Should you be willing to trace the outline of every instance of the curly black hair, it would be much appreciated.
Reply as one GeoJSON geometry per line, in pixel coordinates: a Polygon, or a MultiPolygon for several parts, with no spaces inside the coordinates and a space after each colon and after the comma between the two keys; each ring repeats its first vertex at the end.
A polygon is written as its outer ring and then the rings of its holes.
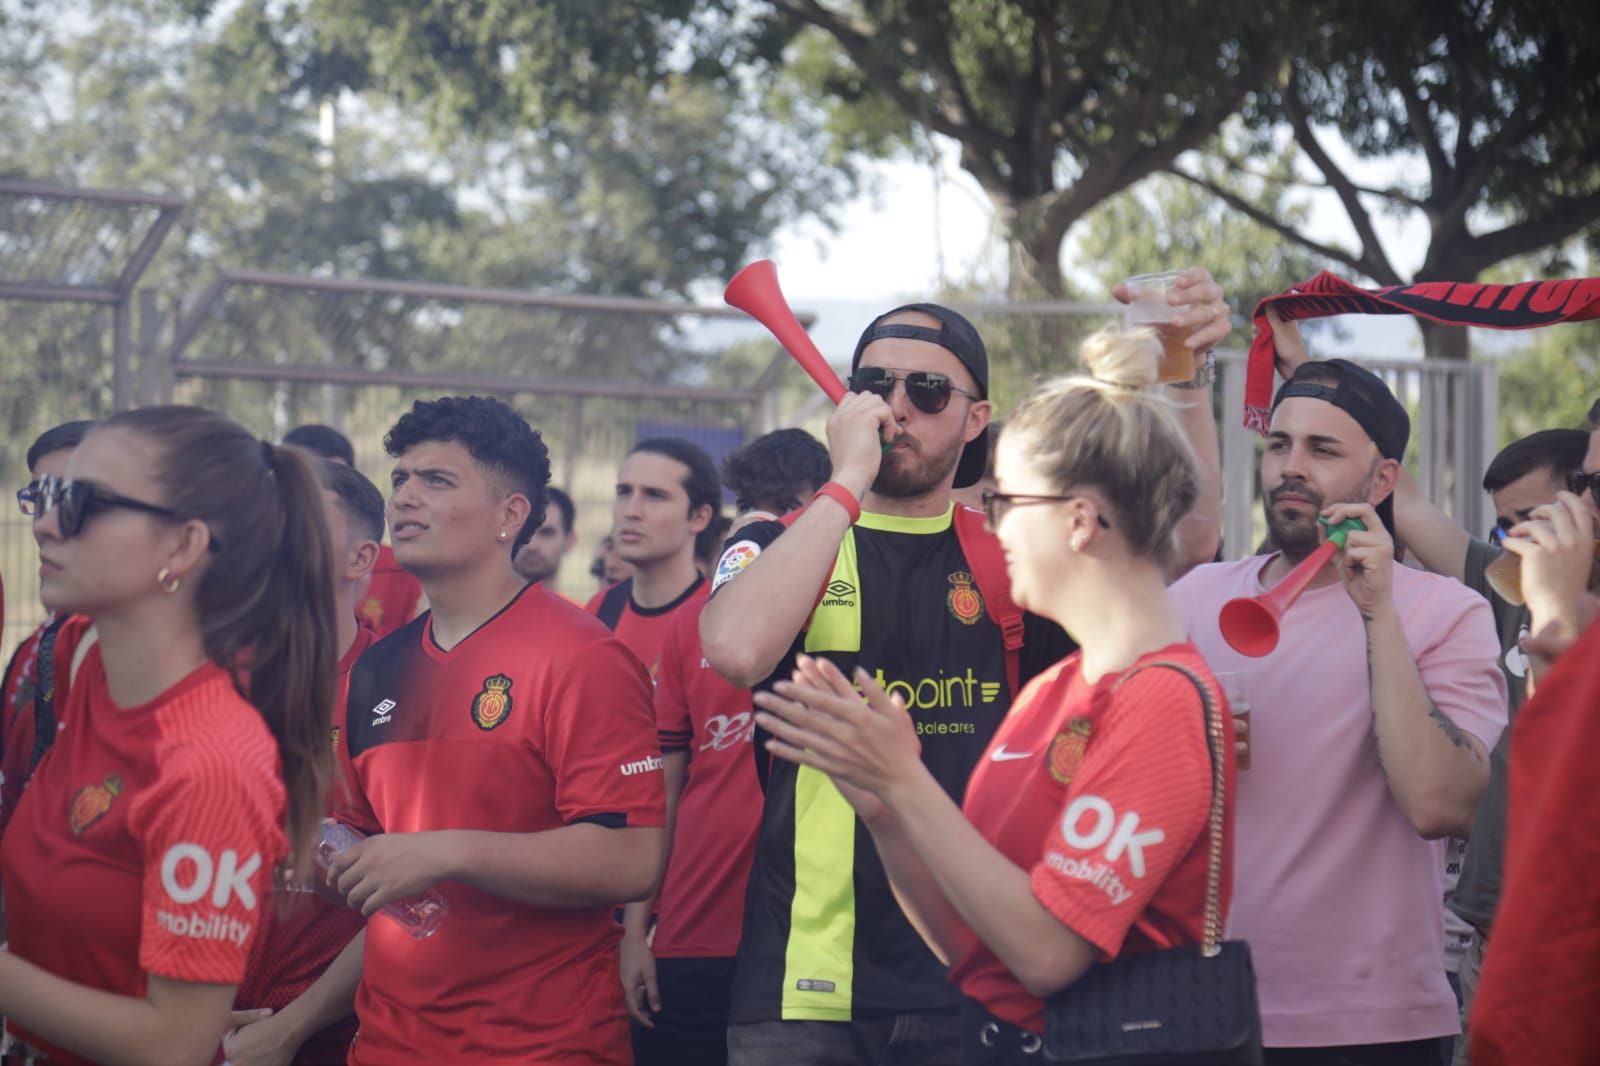
{"type": "Polygon", "coordinates": [[[415,402],[411,411],[401,417],[384,438],[384,446],[390,457],[397,457],[416,444],[432,441],[454,441],[460,443],[478,464],[505,482],[509,491],[521,493],[530,501],[530,515],[510,547],[513,557],[545,520],[550,472],[549,453],[540,435],[520,414],[503,402],[489,397],[467,396],[415,402]]]}
{"type": "Polygon", "coordinates": [[[776,510],[772,505],[778,495],[798,485],[805,485],[814,491],[831,477],[831,462],[827,449],[808,432],[788,427],[768,433],[740,447],[728,455],[722,469],[722,481],[734,494],[740,512],[753,509],[776,510]]]}

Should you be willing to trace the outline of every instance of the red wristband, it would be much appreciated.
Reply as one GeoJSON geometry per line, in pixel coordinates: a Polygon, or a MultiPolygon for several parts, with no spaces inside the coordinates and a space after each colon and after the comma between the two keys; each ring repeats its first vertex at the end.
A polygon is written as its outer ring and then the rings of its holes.
{"type": "Polygon", "coordinates": [[[849,490],[835,481],[829,481],[821,486],[816,492],[817,497],[829,497],[842,506],[847,512],[852,525],[858,521],[861,515],[861,507],[859,502],[849,490]]]}

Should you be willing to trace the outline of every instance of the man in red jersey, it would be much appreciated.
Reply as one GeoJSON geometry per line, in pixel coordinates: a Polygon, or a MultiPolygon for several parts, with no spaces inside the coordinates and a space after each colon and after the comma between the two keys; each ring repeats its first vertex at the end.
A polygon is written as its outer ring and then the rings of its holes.
{"type": "MultiPolygon", "coordinates": [[[[360,601],[359,615],[382,637],[419,615],[426,606],[417,579],[398,564],[391,548],[380,543],[377,558],[360,601]]],[[[322,458],[354,468],[355,462],[353,445],[342,433],[326,425],[310,424],[297,427],[285,435],[284,443],[305,449],[322,458]]]]}
{"type": "Polygon", "coordinates": [[[648,680],[634,656],[600,624],[543,587],[524,583],[511,566],[515,553],[543,520],[549,465],[543,441],[518,414],[499,401],[475,397],[419,402],[390,430],[385,446],[396,459],[387,514],[397,557],[423,584],[431,610],[368,650],[351,673],[344,738],[358,787],[382,832],[334,857],[328,880],[366,914],[433,887],[449,906],[433,935],[419,940],[385,916],[369,923],[356,1005],[360,1028],[349,1059],[353,1064],[482,1061],[626,1063],[632,1059],[620,984],[613,904],[649,895],[664,859],[664,797],[648,680]]]}
{"type": "Polygon", "coordinates": [[[612,629],[655,677],[670,615],[696,597],[704,598],[706,588],[695,562],[695,536],[705,529],[719,509],[722,491],[714,463],[704,450],[686,440],[657,437],[640,442],[626,458],[618,475],[612,536],[619,556],[633,568],[632,576],[594,596],[586,608],[612,629]]]}
{"type": "MultiPolygon", "coordinates": [[[[553,588],[557,584],[563,559],[577,544],[575,504],[566,492],[551,485],[547,489],[549,500],[545,521],[514,558],[514,565],[520,575],[529,582],[542,582],[553,588]]],[[[570,600],[581,605],[581,601],[565,596],[570,600]]]]}
{"type": "MultiPolygon", "coordinates": [[[[344,1062],[355,1033],[354,994],[359,980],[362,945],[356,939],[366,923],[359,913],[309,892],[295,891],[264,912],[264,927],[253,944],[245,979],[236,993],[233,1030],[224,1041],[224,1053],[233,1066],[257,1066],[291,1062],[307,1066],[334,1066],[344,1062]]],[[[384,500],[379,490],[360,471],[336,461],[321,459],[318,464],[335,558],[339,693],[334,709],[331,738],[340,771],[328,789],[329,816],[350,824],[369,824],[372,818],[353,799],[343,743],[344,704],[350,669],[379,636],[357,618],[357,605],[384,533],[384,500]]]]}
{"type": "MultiPolygon", "coordinates": [[[[0,687],[0,826],[0,836],[36,766],[54,737],[54,728],[74,648],[88,624],[83,618],[51,612],[43,623],[18,646],[6,668],[0,687]],[[39,724],[46,726],[42,744],[40,740],[39,724]]],[[[38,487],[42,477],[63,475],[70,455],[94,423],[90,421],[74,421],[55,426],[39,436],[28,449],[26,460],[31,480],[17,495],[22,514],[32,517],[38,514],[38,487]]]]}
{"type": "MultiPolygon", "coordinates": [[[[696,598],[672,616],[662,651],[655,704],[668,793],[670,859],[661,891],[653,938],[649,934],[650,904],[630,904],[625,913],[622,977],[631,1016],[639,1023],[632,1032],[637,1066],[672,1066],[681,1062],[713,1066],[726,1062],[728,1016],[735,959],[762,801],[750,747],[754,731],[749,690],[731,686],[705,661],[697,630],[706,599],[696,598]]],[[[732,532],[748,521],[774,519],[805,506],[831,473],[827,449],[803,430],[785,428],[763,436],[728,455],[722,481],[733,491],[740,516],[732,532]]]]}

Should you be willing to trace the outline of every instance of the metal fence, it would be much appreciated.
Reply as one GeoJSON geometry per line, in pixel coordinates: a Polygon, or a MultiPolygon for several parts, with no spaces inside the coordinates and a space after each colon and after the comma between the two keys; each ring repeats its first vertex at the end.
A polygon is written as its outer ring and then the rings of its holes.
{"type": "MultiPolygon", "coordinates": [[[[32,402],[13,404],[7,415],[4,484],[23,483],[22,452],[38,432],[68,418],[96,417],[131,403],[105,381],[108,362],[124,368],[132,401],[195,403],[227,414],[264,438],[277,439],[298,423],[321,422],[341,429],[355,445],[358,466],[381,485],[387,480],[383,434],[415,400],[468,392],[504,399],[540,429],[551,451],[553,480],[574,496],[583,551],[568,557],[561,585],[576,595],[588,589],[586,552],[609,530],[612,488],[622,456],[643,436],[674,435],[697,441],[717,458],[742,441],[778,424],[784,371],[790,362],[763,329],[739,311],[681,303],[229,270],[181,309],[166,308],[147,290],[135,294],[137,329],[121,360],[106,359],[104,322],[92,305],[57,309],[63,340],[44,345],[73,355],[63,363],[42,350],[28,360],[40,375],[25,386],[32,402]]],[[[12,646],[39,621],[34,553],[26,520],[9,507],[0,520],[0,566],[8,580],[6,621],[0,653],[12,646]]],[[[36,315],[18,335],[38,345],[43,325],[36,315]]]]}
{"type": "MultiPolygon", "coordinates": [[[[221,411],[271,440],[305,421],[333,424],[353,440],[360,468],[383,484],[382,434],[414,400],[467,392],[505,398],[543,432],[552,452],[553,479],[578,500],[581,550],[568,560],[562,586],[576,595],[587,590],[588,552],[609,529],[611,489],[618,463],[641,435],[667,433],[698,439],[715,453],[778,424],[805,424],[819,432],[826,405],[759,326],[731,308],[430,284],[227,271],[190,300],[132,289],[182,205],[171,198],[0,183],[0,408],[4,421],[0,476],[8,490],[26,480],[21,455],[37,433],[63,420],[98,416],[134,403],[191,402],[221,411]]],[[[1492,364],[1363,359],[1413,412],[1412,464],[1419,486],[1471,531],[1487,529],[1490,514],[1478,481],[1496,447],[1497,377],[1492,364]]],[[[1071,357],[1082,337],[1119,313],[1108,304],[1052,303],[961,306],[984,333],[996,371],[991,394],[1003,414],[1036,378],[1076,370],[1071,357]]],[[[1217,402],[1224,473],[1225,555],[1240,558],[1261,539],[1257,439],[1241,425],[1244,353],[1221,354],[1217,402]]],[[[39,621],[36,558],[27,522],[8,505],[0,510],[0,571],[7,580],[2,655],[39,621]]]]}

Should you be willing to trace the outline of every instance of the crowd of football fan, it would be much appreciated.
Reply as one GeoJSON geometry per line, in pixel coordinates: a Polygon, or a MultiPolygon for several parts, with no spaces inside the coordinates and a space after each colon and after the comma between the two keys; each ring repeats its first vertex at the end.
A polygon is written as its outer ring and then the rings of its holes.
{"type": "MultiPolygon", "coordinates": [[[[861,336],[825,445],[798,428],[767,433],[715,462],[685,439],[640,439],[618,469],[610,532],[593,556],[598,591],[557,580],[578,542],[573,498],[553,485],[541,435],[505,403],[473,396],[416,403],[384,437],[391,468],[383,490],[355,469],[351,443],[331,427],[301,426],[275,445],[196,407],[146,408],[52,428],[31,444],[19,503],[32,522],[46,620],[11,656],[1,693],[0,868],[8,946],[0,961],[9,1061],[200,1063],[1002,1064],[1045,1061],[1045,1016],[1076,981],[1115,959],[1214,939],[1208,906],[1252,955],[1267,1064],[1408,1064],[1592,1062],[1600,1043],[1562,997],[1600,981],[1582,760],[1598,658],[1588,650],[1600,501],[1600,429],[1552,428],[1509,444],[1483,473],[1497,528],[1480,541],[1427,501],[1405,473],[1410,418],[1380,379],[1350,361],[1310,359],[1293,324],[1274,321],[1282,383],[1259,466],[1268,538],[1252,557],[1220,562],[1221,486],[1209,360],[1177,387],[1155,385],[1160,343],[1146,331],[1099,333],[1080,352],[1087,374],[1039,384],[997,427],[983,339],[958,312],[918,303],[876,317],[861,336]],[[1219,607],[1270,588],[1348,518],[1360,525],[1282,618],[1277,650],[1248,659],[1222,637],[1219,607]],[[1497,563],[1520,562],[1520,605],[1484,576],[1497,563]],[[327,841],[334,821],[363,837],[343,848],[327,841]]],[[[1222,291],[1197,267],[1170,292],[1192,350],[1203,356],[1229,331],[1222,291]]]]}

